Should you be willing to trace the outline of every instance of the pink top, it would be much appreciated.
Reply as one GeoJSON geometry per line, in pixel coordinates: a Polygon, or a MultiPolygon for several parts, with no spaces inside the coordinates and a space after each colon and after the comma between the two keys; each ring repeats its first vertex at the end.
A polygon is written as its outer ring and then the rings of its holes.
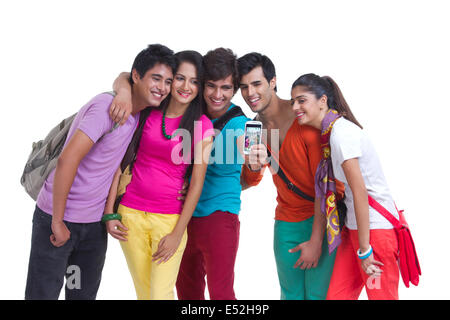
{"type": "MultiPolygon", "coordinates": [[[[186,171],[193,158],[193,147],[200,141],[214,134],[213,126],[210,120],[204,115],[196,122],[193,140],[186,131],[178,134],[170,141],[162,135],[162,114],[160,110],[152,110],[145,124],[132,174],[132,179],[122,199],[121,204],[130,208],[147,212],[167,214],[180,214],[182,210],[182,201],[177,200],[185,178],[186,171]],[[185,142],[187,151],[183,160],[183,142],[185,142]]],[[[182,116],[175,118],[165,118],[166,134],[172,135],[179,126],[182,116]]]]}

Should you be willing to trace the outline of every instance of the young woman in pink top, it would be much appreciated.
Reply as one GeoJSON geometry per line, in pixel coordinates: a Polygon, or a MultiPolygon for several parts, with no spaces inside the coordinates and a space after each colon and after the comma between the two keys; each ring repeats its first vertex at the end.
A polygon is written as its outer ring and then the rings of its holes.
{"type": "MultiPolygon", "coordinates": [[[[128,186],[119,206],[118,211],[122,218],[121,222],[117,220],[107,221],[107,227],[113,237],[119,239],[134,283],[138,299],[174,299],[173,291],[187,239],[186,228],[201,194],[212,145],[213,127],[211,121],[203,114],[204,104],[202,93],[202,79],[203,75],[202,56],[194,51],[184,51],[175,54],[178,63],[171,87],[171,92],[158,108],[152,109],[144,127],[132,172],[132,180],[128,186]],[[177,198],[188,174],[191,178],[189,188],[184,203],[177,198]],[[192,171],[188,169],[193,159],[192,171]]],[[[111,191],[110,197],[115,198],[120,171],[118,170],[111,191]]]]}

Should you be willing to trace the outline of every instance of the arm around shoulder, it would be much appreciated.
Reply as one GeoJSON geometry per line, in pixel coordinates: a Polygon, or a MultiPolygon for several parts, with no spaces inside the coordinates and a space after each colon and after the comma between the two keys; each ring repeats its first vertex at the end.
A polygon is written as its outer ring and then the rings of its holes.
{"type": "Polygon", "coordinates": [[[131,86],[129,81],[130,73],[126,72],[122,72],[115,80],[113,84],[113,89],[116,93],[116,96],[113,100],[110,107],[110,116],[113,121],[122,125],[126,122],[128,118],[132,111],[132,103],[131,86]]]}

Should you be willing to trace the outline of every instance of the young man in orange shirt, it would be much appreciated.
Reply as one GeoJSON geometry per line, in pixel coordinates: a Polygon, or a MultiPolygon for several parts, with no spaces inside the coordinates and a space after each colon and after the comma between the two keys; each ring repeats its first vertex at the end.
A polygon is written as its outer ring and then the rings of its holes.
{"type": "Polygon", "coordinates": [[[274,183],[277,189],[277,205],[275,215],[274,238],[274,251],[281,290],[281,300],[325,299],[334,264],[335,252],[329,256],[327,242],[324,238],[326,222],[324,216],[320,211],[319,201],[307,200],[291,190],[279,175],[278,166],[282,169],[288,179],[305,194],[313,198],[315,194],[314,179],[316,170],[321,158],[320,131],[309,126],[299,126],[289,100],[283,100],[277,96],[275,68],[271,60],[266,56],[256,53],[250,53],[238,59],[238,65],[240,76],[240,87],[242,96],[253,112],[257,113],[256,120],[263,122],[263,144],[253,147],[249,156],[248,165],[244,166],[241,178],[243,189],[256,185],[261,181],[265,169],[268,165],[272,172],[274,183]],[[272,159],[268,161],[266,145],[270,152],[272,159]]]}

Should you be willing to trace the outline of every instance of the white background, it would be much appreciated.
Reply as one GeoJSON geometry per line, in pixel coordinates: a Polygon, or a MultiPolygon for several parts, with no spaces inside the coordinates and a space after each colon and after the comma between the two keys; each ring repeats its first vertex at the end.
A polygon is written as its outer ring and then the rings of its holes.
{"type": "MultiPolygon", "coordinates": [[[[2,1],[0,5],[0,51],[1,159],[2,177],[0,185],[2,228],[0,235],[0,299],[23,299],[26,279],[34,203],[24,192],[19,180],[33,141],[41,139],[62,119],[75,112],[94,95],[111,89],[112,82],[120,71],[129,71],[135,55],[150,43],[162,43],[177,51],[193,48],[203,54],[219,46],[232,48],[239,57],[253,50],[268,55],[277,67],[278,91],[281,98],[290,98],[290,86],[299,75],[310,72],[332,76],[340,86],[356,117],[369,133],[378,151],[393,195],[399,207],[405,209],[419,253],[423,274],[419,286],[407,289],[400,282],[400,298],[405,299],[448,299],[448,266],[449,260],[448,245],[449,215],[447,186],[449,181],[448,137],[450,66],[448,2],[444,1],[237,1],[233,0],[221,1],[40,1],[2,1]]],[[[272,249],[274,212],[277,195],[268,171],[260,186],[242,193],[241,230],[240,246],[237,258],[235,288],[238,299],[279,299],[279,288],[272,249]]],[[[119,244],[111,237],[98,299],[135,299],[134,289],[119,244]]],[[[233,101],[243,107],[248,116],[253,116],[238,92],[233,101]]]]}

